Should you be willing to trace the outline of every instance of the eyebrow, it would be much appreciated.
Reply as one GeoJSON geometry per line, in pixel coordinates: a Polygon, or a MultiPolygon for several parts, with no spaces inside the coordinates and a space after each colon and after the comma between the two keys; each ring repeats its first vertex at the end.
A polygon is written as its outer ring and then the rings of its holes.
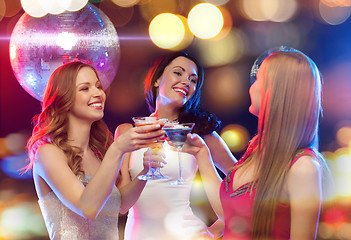
{"type": "Polygon", "coordinates": [[[75,86],[78,86],[86,84],[90,84],[90,82],[82,82],[84,83],[80,83],[77,85],[75,86]]]}
{"type": "MultiPolygon", "coordinates": [[[[177,67],[182,69],[182,71],[186,72],[185,68],[184,68],[181,66],[175,66],[172,68],[177,68],[177,67]]],[[[198,77],[198,75],[194,73],[192,73],[191,76],[195,76],[198,77]]]]}
{"type": "MultiPolygon", "coordinates": [[[[80,84],[76,85],[77,87],[83,85],[88,84],[89,85],[92,83],[88,82],[81,82],[83,83],[78,83],[80,84]]],[[[97,80],[99,81],[96,81],[95,86],[97,84],[101,84],[101,81],[97,80]]]]}

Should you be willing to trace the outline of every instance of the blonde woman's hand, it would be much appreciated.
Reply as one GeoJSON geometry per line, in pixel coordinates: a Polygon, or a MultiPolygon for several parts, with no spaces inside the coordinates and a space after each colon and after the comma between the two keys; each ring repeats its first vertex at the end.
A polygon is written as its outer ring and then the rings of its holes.
{"type": "Polygon", "coordinates": [[[147,146],[152,143],[162,139],[165,137],[165,131],[161,129],[160,130],[160,125],[146,125],[144,126],[135,127],[131,128],[122,134],[116,137],[116,139],[113,144],[118,146],[117,147],[123,152],[131,152],[147,146]]]}
{"type": "Polygon", "coordinates": [[[206,145],[204,140],[197,134],[193,133],[189,133],[187,136],[187,139],[182,149],[182,151],[193,155],[196,157],[200,152],[208,151],[208,149],[206,145]]]}

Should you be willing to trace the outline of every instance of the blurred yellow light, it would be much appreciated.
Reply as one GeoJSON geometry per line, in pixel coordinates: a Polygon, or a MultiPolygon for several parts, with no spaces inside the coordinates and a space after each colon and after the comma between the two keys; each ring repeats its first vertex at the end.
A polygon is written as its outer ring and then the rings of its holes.
{"type": "Polygon", "coordinates": [[[86,6],[86,5],[88,2],[88,0],[72,0],[70,4],[67,8],[68,11],[77,11],[81,9],[86,6]]]}
{"type": "Polygon", "coordinates": [[[218,40],[225,37],[229,34],[232,29],[232,23],[233,25],[231,13],[225,8],[223,7],[218,7],[222,13],[223,19],[223,26],[221,31],[212,39],[217,40],[218,40]]]}
{"type": "Polygon", "coordinates": [[[268,20],[268,19],[263,12],[262,7],[262,0],[242,0],[242,10],[244,14],[245,14],[247,18],[256,21],[264,21],[268,20]]]}
{"type": "Polygon", "coordinates": [[[244,149],[248,142],[249,138],[249,134],[247,130],[247,129],[240,125],[235,124],[232,124],[228,125],[222,130],[221,135],[222,138],[228,146],[229,148],[232,152],[238,152],[244,150],[244,149]]]}
{"type": "Polygon", "coordinates": [[[54,14],[60,14],[67,10],[70,5],[72,0],[39,0],[40,4],[43,9],[49,13],[54,14]]]}
{"type": "Polygon", "coordinates": [[[44,7],[41,6],[40,0],[21,0],[21,4],[23,8],[26,13],[33,17],[37,17],[37,18],[45,16],[48,12],[42,8],[44,7]]]}
{"type": "Polygon", "coordinates": [[[298,5],[296,1],[297,0],[291,0],[287,1],[283,0],[279,0],[278,4],[278,8],[274,15],[269,19],[276,22],[285,22],[291,19],[296,12],[297,10],[298,5]]]}
{"type": "Polygon", "coordinates": [[[240,138],[239,134],[235,131],[234,130],[231,130],[227,131],[223,133],[222,132],[222,137],[230,148],[237,146],[240,142],[240,138]]]}
{"type": "Polygon", "coordinates": [[[266,19],[272,19],[278,11],[279,5],[279,1],[281,0],[260,0],[260,4],[261,10],[263,14],[266,19]]]}
{"type": "Polygon", "coordinates": [[[185,33],[184,31],[184,36],[180,43],[176,46],[172,48],[170,48],[171,50],[176,51],[182,50],[188,47],[192,42],[194,38],[194,36],[190,30],[187,23],[187,19],[183,16],[181,15],[177,15],[182,22],[184,27],[185,33]]]}
{"type": "Polygon", "coordinates": [[[149,33],[150,37],[154,44],[161,48],[168,49],[173,48],[179,44],[183,40],[185,32],[184,26],[182,20],[177,16],[173,14],[169,13],[164,13],[155,17],[151,22],[149,28],[149,33]]]}
{"type": "Polygon", "coordinates": [[[245,40],[244,33],[239,30],[233,29],[223,38],[219,39],[215,38],[208,41],[198,41],[197,47],[199,48],[200,58],[201,56],[201,61],[203,65],[208,67],[225,65],[235,62],[241,58],[246,47],[245,44],[245,40]]]}
{"type": "Polygon", "coordinates": [[[342,127],[337,131],[336,135],[336,139],[339,145],[343,147],[349,146],[351,142],[351,127],[342,127]]]}
{"type": "Polygon", "coordinates": [[[177,14],[177,2],[174,0],[166,0],[168,1],[162,0],[150,0],[138,6],[142,16],[147,22],[149,22],[156,16],[162,13],[172,13],[177,14]]]}
{"type": "Polygon", "coordinates": [[[346,173],[351,173],[351,156],[349,155],[340,155],[336,160],[337,167],[339,172],[346,173]]]}
{"type": "Polygon", "coordinates": [[[206,0],[204,1],[218,6],[219,5],[223,5],[229,2],[229,0],[206,0]]]}
{"type": "Polygon", "coordinates": [[[340,24],[344,22],[350,17],[351,13],[351,8],[349,7],[339,6],[331,7],[326,5],[322,2],[320,2],[319,5],[319,11],[322,18],[325,22],[331,25],[336,25],[340,24]]]}
{"type": "Polygon", "coordinates": [[[335,180],[334,178],[335,184],[335,198],[342,197],[351,197],[351,176],[349,175],[344,174],[342,175],[335,175],[335,180]]]}
{"type": "Polygon", "coordinates": [[[112,2],[121,7],[130,7],[135,5],[140,1],[138,0],[112,0],[112,2]]]}
{"type": "Polygon", "coordinates": [[[207,3],[200,3],[192,8],[188,16],[188,24],[190,29],[193,33],[196,36],[203,39],[208,39],[213,37],[217,35],[221,30],[223,26],[223,16],[220,10],[215,6],[211,4],[207,3]]]}
{"type": "Polygon", "coordinates": [[[257,21],[265,21],[269,20],[277,22],[281,22],[288,21],[296,12],[297,8],[297,4],[296,0],[291,0],[287,1],[283,0],[241,0],[242,8],[241,8],[245,16],[250,19],[257,21]]]}
{"type": "Polygon", "coordinates": [[[3,229],[0,233],[0,237],[8,237],[8,239],[27,239],[29,235],[35,237],[42,236],[46,236],[47,232],[41,215],[40,213],[35,211],[36,209],[36,202],[30,202],[18,204],[10,208],[5,209],[0,216],[0,225],[3,229]]]}

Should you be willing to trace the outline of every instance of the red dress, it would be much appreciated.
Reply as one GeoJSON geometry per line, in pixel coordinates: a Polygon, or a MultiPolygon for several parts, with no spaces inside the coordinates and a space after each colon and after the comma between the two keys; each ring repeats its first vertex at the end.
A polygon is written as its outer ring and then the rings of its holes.
{"type": "MultiPolygon", "coordinates": [[[[243,240],[251,240],[252,222],[252,215],[255,193],[256,191],[255,182],[250,182],[243,185],[233,191],[232,187],[233,180],[236,170],[232,170],[221,183],[220,192],[220,198],[224,213],[225,226],[224,233],[222,240],[234,240],[238,239],[243,240]]],[[[272,239],[290,239],[290,205],[278,204],[276,210],[276,214],[274,226],[273,225],[272,239]]],[[[291,165],[291,166],[295,163],[297,159],[304,155],[317,157],[311,148],[307,148],[300,151],[295,157],[291,165]]],[[[252,143],[243,156],[236,164],[242,164],[252,152],[256,144],[252,143]]]]}

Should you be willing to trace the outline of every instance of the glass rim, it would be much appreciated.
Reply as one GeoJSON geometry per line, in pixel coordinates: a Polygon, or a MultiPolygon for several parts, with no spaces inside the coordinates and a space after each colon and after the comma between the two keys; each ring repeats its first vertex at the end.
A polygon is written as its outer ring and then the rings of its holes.
{"type": "Polygon", "coordinates": [[[146,116],[144,117],[132,117],[132,119],[134,122],[135,123],[145,123],[143,124],[151,123],[149,124],[158,123],[165,123],[169,120],[166,118],[159,118],[150,116],[146,116]]]}
{"type": "Polygon", "coordinates": [[[172,123],[166,122],[165,126],[163,127],[166,128],[173,128],[177,126],[182,126],[187,127],[192,129],[195,125],[195,123],[172,123]]]}

